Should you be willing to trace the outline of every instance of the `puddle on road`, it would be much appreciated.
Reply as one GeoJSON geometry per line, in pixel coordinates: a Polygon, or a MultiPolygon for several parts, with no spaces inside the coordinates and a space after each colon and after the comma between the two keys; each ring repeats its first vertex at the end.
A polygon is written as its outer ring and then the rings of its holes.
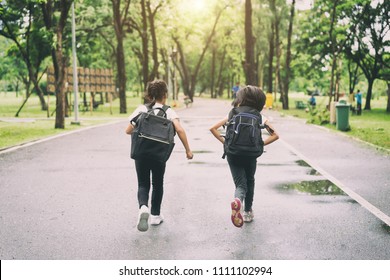
{"type": "Polygon", "coordinates": [[[390,234],[390,226],[384,223],[383,222],[382,227],[386,233],[390,234]]]}
{"type": "Polygon", "coordinates": [[[303,160],[299,160],[295,161],[299,166],[306,167],[310,168],[310,171],[307,172],[307,174],[312,175],[320,175],[320,173],[309,165],[308,163],[303,160]]]}
{"type": "Polygon", "coordinates": [[[339,188],[334,184],[328,180],[319,180],[317,181],[303,181],[298,183],[288,184],[284,184],[277,187],[279,190],[284,191],[296,191],[299,193],[301,193],[313,195],[345,195],[345,193],[339,188]]]}

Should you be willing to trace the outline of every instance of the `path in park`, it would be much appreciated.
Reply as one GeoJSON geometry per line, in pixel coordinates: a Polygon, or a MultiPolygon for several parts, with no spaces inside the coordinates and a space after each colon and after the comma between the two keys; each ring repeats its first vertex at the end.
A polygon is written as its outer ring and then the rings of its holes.
{"type": "Polygon", "coordinates": [[[81,131],[0,154],[0,259],[256,259],[390,259],[390,228],[388,224],[390,213],[390,159],[370,146],[334,132],[306,124],[300,120],[279,116],[277,112],[265,111],[266,115],[280,133],[281,140],[265,148],[266,152],[258,161],[254,207],[255,220],[238,230],[230,222],[230,206],[234,187],[226,160],[221,159],[222,147],[211,135],[208,128],[227,113],[231,104],[227,101],[196,99],[192,107],[178,111],[195,155],[192,161],[186,160],[184,150],[179,139],[167,166],[164,199],[162,209],[165,220],[159,227],[151,227],[145,234],[136,230],[138,207],[136,198],[137,184],[134,163],[129,157],[130,139],[124,132],[127,121],[81,131]],[[349,196],[332,184],[329,179],[343,188],[349,196]]]}

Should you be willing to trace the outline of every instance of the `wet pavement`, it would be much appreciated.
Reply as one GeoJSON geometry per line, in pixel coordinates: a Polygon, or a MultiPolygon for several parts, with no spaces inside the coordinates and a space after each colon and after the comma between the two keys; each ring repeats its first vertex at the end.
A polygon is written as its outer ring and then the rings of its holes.
{"type": "Polygon", "coordinates": [[[0,259],[189,259],[269,259],[273,260],[320,259],[390,259],[390,227],[377,216],[386,218],[390,214],[389,157],[362,143],[319,127],[308,125],[300,120],[281,116],[275,112],[265,111],[266,115],[280,134],[281,140],[269,146],[258,161],[254,205],[255,220],[240,229],[234,227],[230,220],[230,202],[234,193],[234,186],[226,160],[222,160],[222,145],[213,138],[208,128],[228,113],[230,101],[196,99],[191,108],[178,110],[195,156],[192,161],[186,160],[184,150],[179,140],[167,165],[162,212],[165,218],[162,224],[144,233],[137,231],[137,185],[134,163],[129,157],[130,137],[124,134],[126,121],[83,131],[9,152],[0,154],[0,259]],[[383,214],[375,216],[371,209],[378,209],[383,214]],[[356,197],[364,199],[356,202],[356,197]]]}

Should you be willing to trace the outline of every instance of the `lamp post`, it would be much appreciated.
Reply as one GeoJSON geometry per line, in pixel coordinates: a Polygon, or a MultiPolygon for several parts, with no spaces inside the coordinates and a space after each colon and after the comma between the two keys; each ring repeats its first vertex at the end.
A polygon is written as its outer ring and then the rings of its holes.
{"type": "Polygon", "coordinates": [[[74,100],[74,111],[75,119],[71,124],[81,125],[78,119],[78,86],[77,65],[76,45],[75,26],[75,18],[74,5],[74,1],[72,4],[72,47],[73,67],[73,80],[74,100]]]}

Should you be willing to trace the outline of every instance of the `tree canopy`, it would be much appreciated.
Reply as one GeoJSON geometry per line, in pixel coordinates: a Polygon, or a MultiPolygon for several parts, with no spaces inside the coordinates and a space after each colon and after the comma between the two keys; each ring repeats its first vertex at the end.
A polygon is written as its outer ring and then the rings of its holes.
{"type": "MultiPolygon", "coordinates": [[[[230,89],[237,82],[255,84],[274,94],[280,94],[284,109],[288,109],[288,91],[304,91],[315,88],[329,96],[329,101],[338,99],[340,92],[354,90],[357,83],[363,82],[367,85],[365,109],[370,109],[374,81],[380,79],[388,81],[388,60],[390,49],[389,17],[390,1],[378,0],[315,0],[314,6],[301,10],[295,1],[275,0],[226,0],[222,1],[212,0],[96,0],[60,1],[44,0],[7,0],[0,3],[0,51],[3,55],[0,71],[0,78],[15,84],[19,81],[27,88],[32,84],[41,95],[39,80],[48,65],[53,64],[56,70],[56,79],[57,114],[61,114],[55,127],[63,127],[63,117],[66,113],[66,95],[63,88],[63,70],[71,64],[71,22],[69,12],[71,4],[75,5],[78,66],[84,67],[113,69],[116,77],[116,97],[120,98],[120,113],[127,113],[126,92],[143,92],[148,82],[157,78],[165,79],[172,88],[171,98],[177,98],[180,91],[192,99],[196,93],[209,93],[211,97],[230,96],[230,89]]],[[[42,99],[42,109],[46,108],[42,99]]]]}

